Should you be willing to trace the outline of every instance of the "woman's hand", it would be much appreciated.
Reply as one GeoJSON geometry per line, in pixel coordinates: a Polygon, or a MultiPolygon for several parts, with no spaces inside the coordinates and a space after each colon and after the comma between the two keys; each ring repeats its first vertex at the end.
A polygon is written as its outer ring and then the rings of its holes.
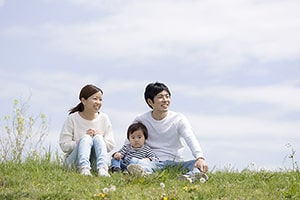
{"type": "Polygon", "coordinates": [[[87,134],[91,136],[92,137],[94,137],[97,133],[98,135],[99,131],[94,129],[88,129],[86,133],[87,134]]]}

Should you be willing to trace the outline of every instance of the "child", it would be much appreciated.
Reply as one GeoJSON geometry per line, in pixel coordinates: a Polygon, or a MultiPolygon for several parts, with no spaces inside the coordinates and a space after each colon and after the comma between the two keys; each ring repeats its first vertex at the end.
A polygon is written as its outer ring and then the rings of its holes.
{"type": "Polygon", "coordinates": [[[155,168],[155,164],[158,159],[154,153],[153,153],[151,148],[144,142],[148,137],[148,132],[146,127],[140,122],[132,123],[128,128],[127,133],[127,138],[129,141],[129,145],[128,143],[124,144],[120,150],[116,152],[112,155],[111,166],[111,172],[115,172],[128,170],[129,173],[138,175],[139,174],[152,173],[155,168]]]}

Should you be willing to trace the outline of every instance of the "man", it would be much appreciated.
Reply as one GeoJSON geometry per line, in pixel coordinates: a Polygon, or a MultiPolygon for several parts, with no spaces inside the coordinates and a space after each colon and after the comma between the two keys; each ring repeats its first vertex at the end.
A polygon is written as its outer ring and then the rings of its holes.
{"type": "Polygon", "coordinates": [[[146,142],[152,149],[159,158],[160,161],[158,167],[162,169],[168,166],[180,166],[184,169],[189,169],[188,173],[182,176],[190,181],[194,181],[196,177],[208,179],[205,174],[208,170],[208,166],[205,160],[202,149],[195,136],[187,119],[183,114],[175,112],[169,110],[171,99],[171,94],[168,88],[165,84],[158,82],[147,84],[144,94],[145,101],[152,110],[138,116],[133,120],[136,122],[141,122],[148,128],[148,139],[146,142]],[[186,143],[189,147],[195,159],[196,160],[184,161],[182,153],[184,146],[182,139],[184,139],[186,143]]]}

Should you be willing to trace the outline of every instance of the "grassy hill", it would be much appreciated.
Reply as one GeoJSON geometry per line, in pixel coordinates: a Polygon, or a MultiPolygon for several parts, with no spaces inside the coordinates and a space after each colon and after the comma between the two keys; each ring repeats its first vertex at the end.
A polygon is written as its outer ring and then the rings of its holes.
{"type": "Polygon", "coordinates": [[[178,179],[179,172],[175,169],[170,169],[145,177],[136,177],[120,174],[112,174],[111,178],[92,176],[94,177],[85,177],[73,171],[64,170],[59,163],[46,160],[30,160],[23,163],[16,163],[10,162],[4,163],[0,163],[0,199],[67,199],[71,200],[94,199],[141,199],[145,200],[152,199],[158,200],[185,199],[268,199],[300,199],[300,174],[299,170],[291,172],[272,172],[264,171],[254,172],[247,169],[242,172],[226,171],[221,171],[209,173],[209,180],[204,184],[199,182],[191,184],[187,181],[178,179]]]}

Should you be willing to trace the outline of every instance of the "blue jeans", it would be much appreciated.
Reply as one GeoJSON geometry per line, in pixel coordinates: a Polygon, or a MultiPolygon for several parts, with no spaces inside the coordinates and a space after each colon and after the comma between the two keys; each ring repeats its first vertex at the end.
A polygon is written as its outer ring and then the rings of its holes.
{"type": "Polygon", "coordinates": [[[118,167],[122,169],[122,171],[126,170],[128,165],[131,164],[137,164],[141,166],[146,172],[150,172],[151,173],[155,171],[157,162],[148,160],[149,159],[144,159],[132,158],[128,164],[125,164],[123,161],[123,159],[119,160],[112,158],[111,163],[111,167],[118,167]]]}
{"type": "Polygon", "coordinates": [[[194,167],[196,160],[193,160],[178,162],[170,160],[165,160],[167,161],[159,161],[157,165],[157,169],[160,170],[162,170],[167,167],[178,167],[182,170],[187,170],[189,171],[185,174],[191,175],[189,174],[199,173],[200,171],[199,169],[194,167]]]}
{"type": "Polygon", "coordinates": [[[106,169],[108,168],[108,164],[107,151],[106,145],[102,136],[97,134],[96,136],[92,137],[91,136],[86,134],[79,141],[77,145],[69,156],[66,158],[65,163],[68,166],[80,168],[98,169],[103,167],[106,169]]]}

